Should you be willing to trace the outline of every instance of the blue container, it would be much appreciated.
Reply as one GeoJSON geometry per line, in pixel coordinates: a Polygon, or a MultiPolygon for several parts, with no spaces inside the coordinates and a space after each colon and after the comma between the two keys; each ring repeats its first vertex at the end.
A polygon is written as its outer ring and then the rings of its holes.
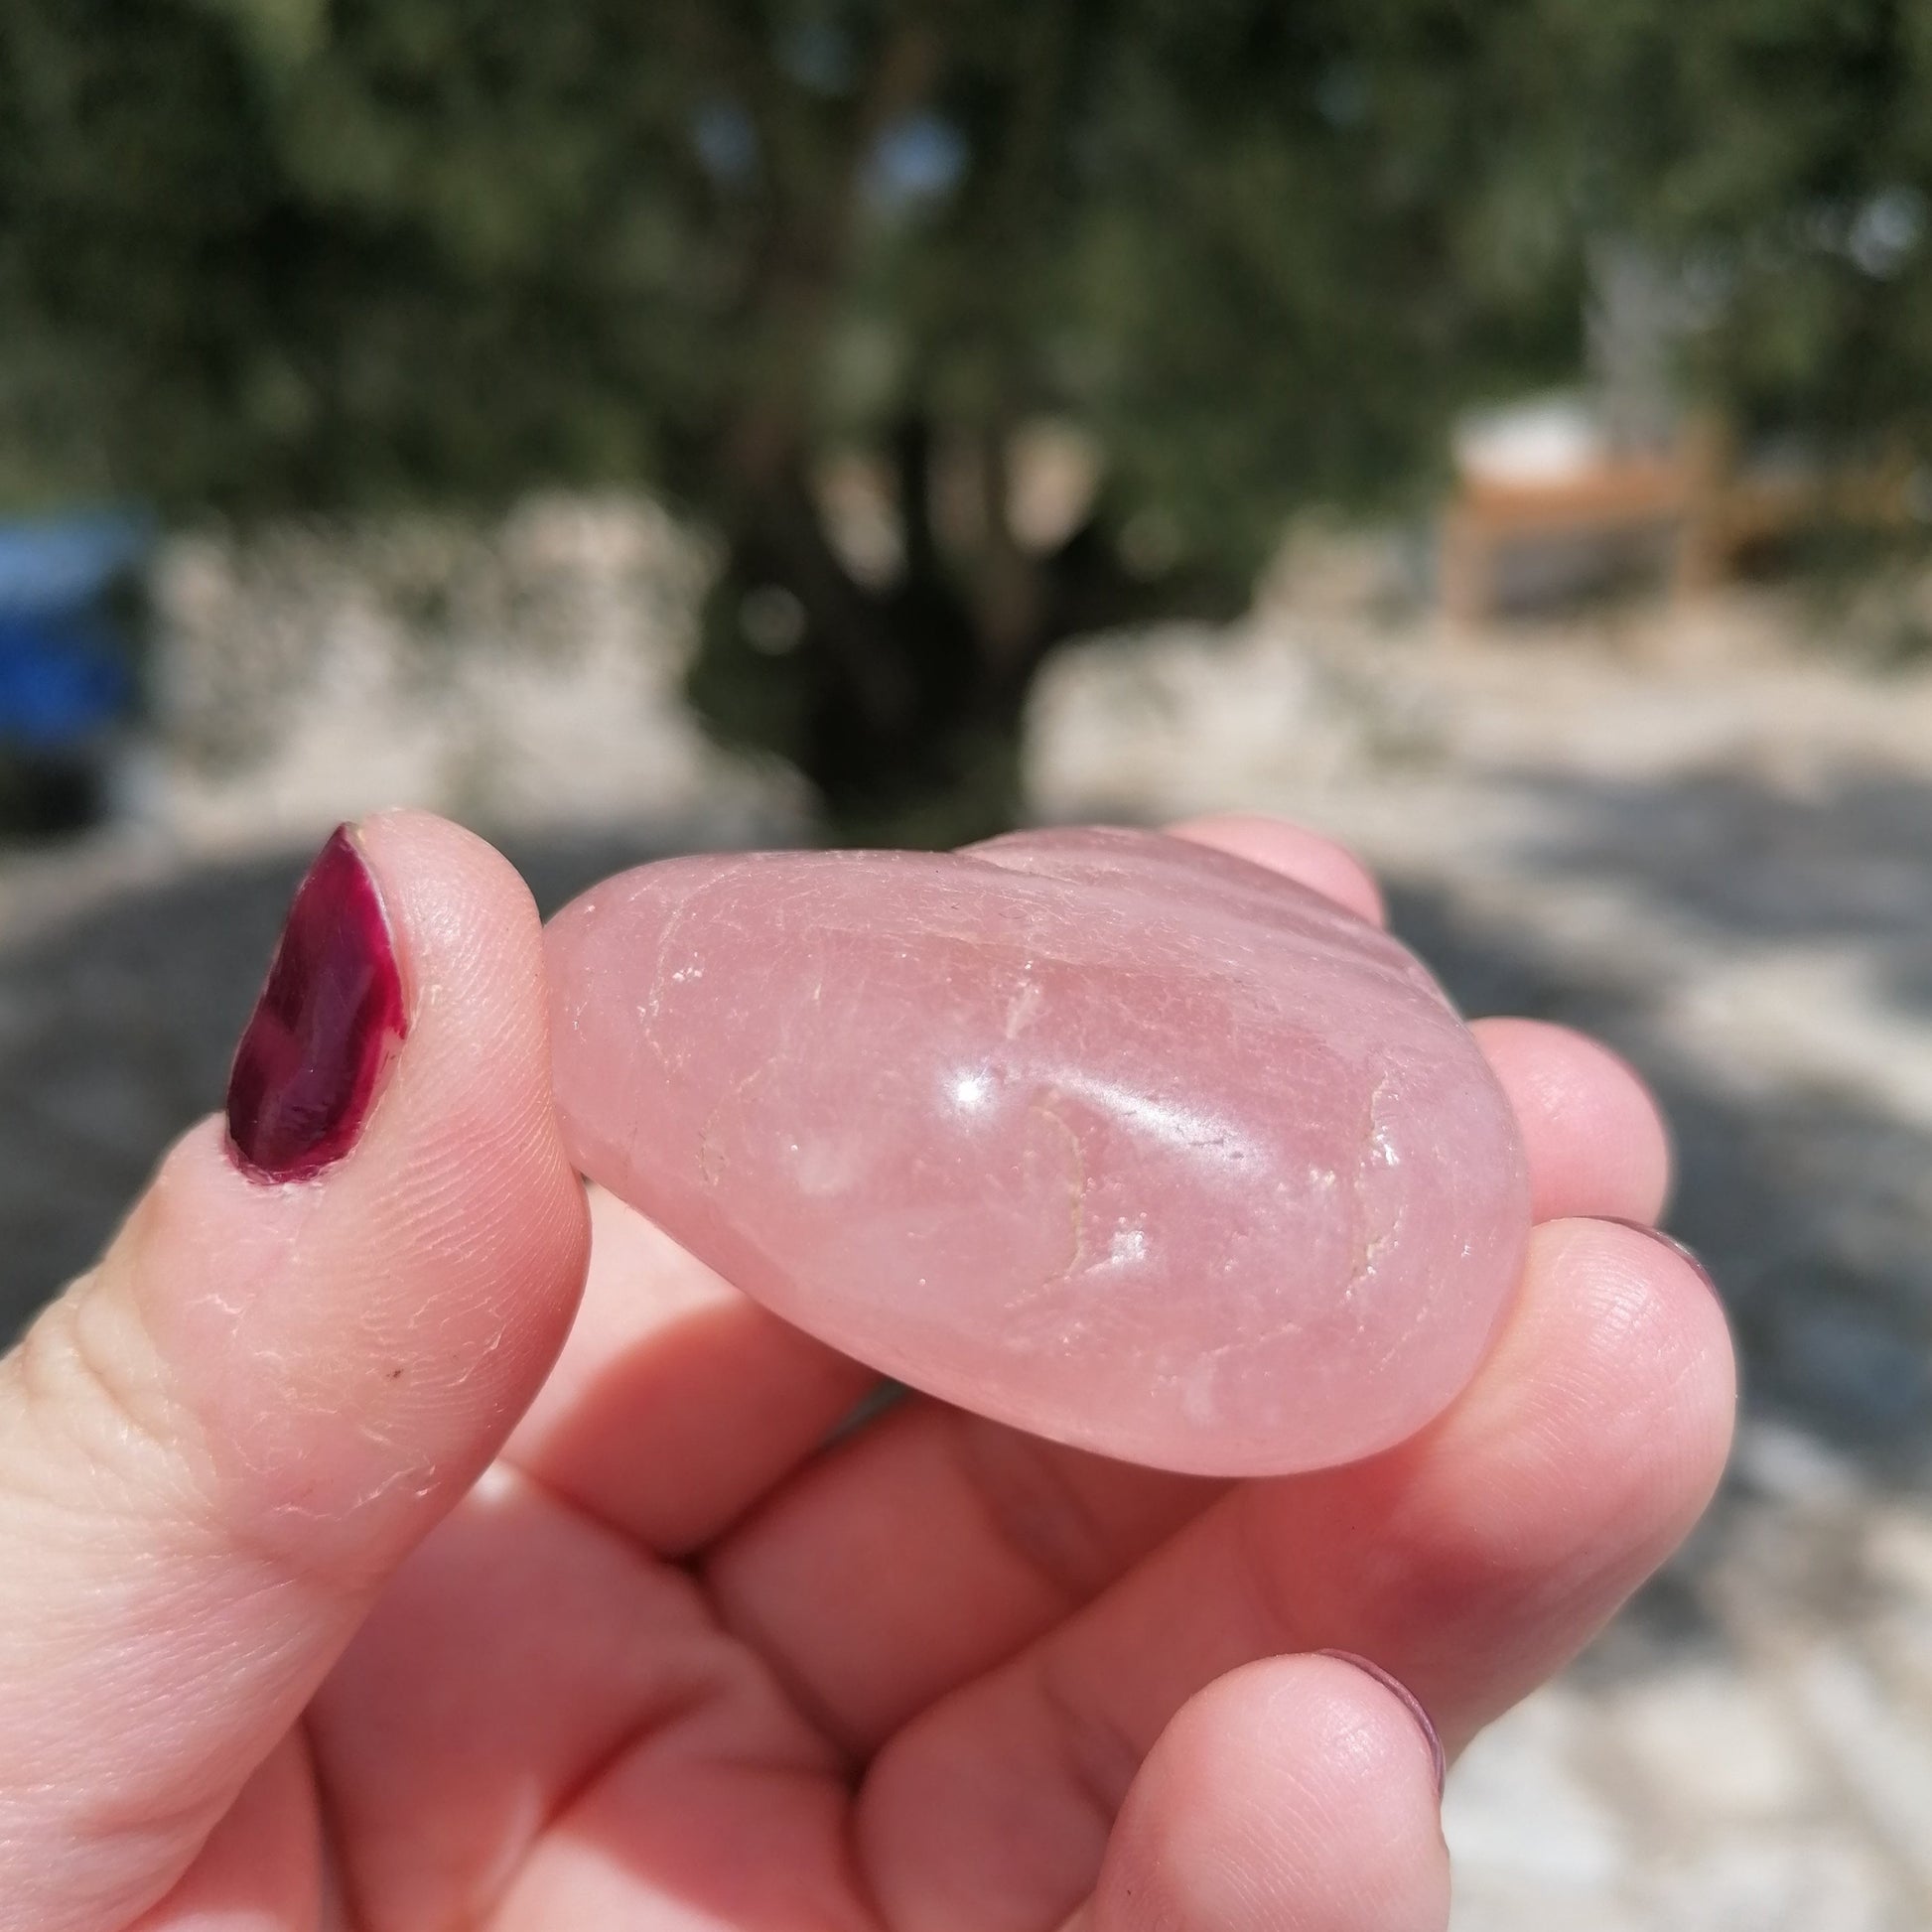
{"type": "Polygon", "coordinates": [[[143,572],[152,547],[152,528],[143,518],[121,512],[104,511],[54,518],[0,521],[0,750],[38,759],[79,753],[100,744],[137,706],[143,572]]]}

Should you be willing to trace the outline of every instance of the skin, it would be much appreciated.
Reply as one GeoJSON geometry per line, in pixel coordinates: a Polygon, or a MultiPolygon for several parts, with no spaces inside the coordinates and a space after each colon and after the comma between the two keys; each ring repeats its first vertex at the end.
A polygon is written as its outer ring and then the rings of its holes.
{"type": "MultiPolygon", "coordinates": [[[[1686,1533],[1716,1486],[1732,1426],[1733,1363],[1722,1311],[1692,1263],[1644,1229],[1664,1203],[1669,1152],[1654,1106],[1620,1061],[1561,1029],[1504,1020],[1477,1030],[1524,1121],[1540,1221],[1514,1311],[1486,1366],[1449,1415],[1400,1449],[1355,1467],[1231,1487],[1105,1463],[914,1399],[823,1446],[870,1385],[866,1373],[747,1304],[608,1197],[585,1202],[549,1115],[537,919],[521,883],[487,847],[441,821],[396,814],[363,827],[414,1003],[412,1031],[353,1153],[316,1181],[276,1189],[239,1174],[210,1121],[177,1145],[107,1254],[0,1364],[0,1932],[572,1927],[572,1932],[1424,1932],[1447,1924],[1448,1874],[1429,1745],[1402,1698],[1328,1649],[1371,1656],[1422,1700],[1450,1753],[1578,1651],[1686,1533]]],[[[1345,852],[1293,828],[1224,818],[1180,829],[1289,872],[1373,917],[1380,897],[1345,852]]]]}

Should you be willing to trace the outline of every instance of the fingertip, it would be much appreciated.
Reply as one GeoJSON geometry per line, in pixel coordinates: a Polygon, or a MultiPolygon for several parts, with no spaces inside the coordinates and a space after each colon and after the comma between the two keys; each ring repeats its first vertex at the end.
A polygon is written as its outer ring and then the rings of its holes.
{"type": "Polygon", "coordinates": [[[505,857],[482,835],[439,815],[412,808],[395,808],[368,815],[348,828],[352,839],[378,874],[387,898],[419,907],[425,920],[446,922],[453,911],[462,910],[508,918],[535,931],[540,927],[534,899],[525,881],[505,857]]]}
{"type": "Polygon", "coordinates": [[[392,1543],[371,1531],[386,1516],[408,1537],[490,1457],[547,1371],[566,1336],[587,1263],[589,1232],[583,1189],[565,1154],[551,1104],[540,925],[524,882],[484,840],[426,814],[399,811],[370,818],[350,835],[378,890],[406,994],[403,1035],[344,1147],[325,1164],[280,1176],[238,1156],[214,1120],[190,1131],[171,1151],[98,1272],[124,1289],[165,1380],[245,1515],[279,1521],[320,1548],[336,1537],[382,1562],[392,1543]]]}
{"type": "Polygon", "coordinates": [[[503,1097],[549,1116],[547,1055],[532,1059],[532,1050],[547,1045],[548,1023],[541,919],[527,885],[505,858],[483,839],[459,825],[418,810],[397,810],[373,815],[350,830],[372,872],[395,933],[409,995],[411,1031],[480,1044],[487,1034],[500,1036],[499,1050],[511,1054],[503,1097]]]}
{"type": "Polygon", "coordinates": [[[1187,1793],[1212,1792],[1226,1804],[1275,1806],[1287,1797],[1296,1810],[1326,1815],[1341,1823],[1379,1816],[1375,1837],[1398,1844],[1414,1833],[1438,1835],[1440,1743],[1417,1699],[1380,1667],[1341,1652],[1262,1658],[1218,1677],[1182,1707],[1149,1757],[1150,1766],[1164,1759],[1187,1793]]]}
{"type": "Polygon", "coordinates": [[[1412,1702],[1375,1671],[1343,1657],[1314,1655],[1272,1658],[1245,1666],[1211,1683],[1181,1708],[1150,1753],[1122,1808],[1095,1893],[1096,1931],[1257,1932],[1290,1924],[1338,1932],[1414,1932],[1447,1923],[1449,1884],[1432,1736],[1418,1724],[1412,1702]]]}
{"type": "Polygon", "coordinates": [[[1246,860],[1295,880],[1372,924],[1386,925],[1386,907],[1378,885],[1362,863],[1342,845],[1319,834],[1281,820],[1254,814],[1210,814],[1191,818],[1167,827],[1170,834],[1246,860]]]}
{"type": "Polygon", "coordinates": [[[1672,1153],[1667,1122],[1644,1081],[1624,1059],[1598,1041],[1569,1028],[1526,1018],[1497,1018],[1473,1022],[1472,1030],[1519,1119],[1530,1170],[1533,1217],[1540,1222],[1571,1216],[1604,1216],[1651,1222],[1662,1212],[1671,1188],[1672,1153]]]}
{"type": "Polygon", "coordinates": [[[1393,1674],[1367,1657],[1339,1649],[1328,1649],[1315,1653],[1318,1657],[1342,1663],[1364,1674],[1374,1683],[1397,1699],[1413,1721],[1429,1755],[1433,1787],[1439,1801],[1445,1788],[1447,1771],[1447,1756],[1436,1725],[1419,1698],[1393,1674]]]}
{"type": "Polygon", "coordinates": [[[1547,1266],[1564,1275],[1585,1275],[1598,1282],[1613,1297],[1643,1302],[1653,1312],[1655,1346],[1665,1359],[1657,1364],[1651,1381],[1661,1396],[1676,1395],[1689,1458],[1704,1469],[1704,1501],[1715,1487],[1730,1445],[1738,1391],[1736,1352],[1727,1314],[1710,1272],[1691,1250],[1672,1236],[1646,1224],[1609,1217],[1572,1217],[1541,1229],[1547,1266]]]}
{"type": "Polygon", "coordinates": [[[1635,1554],[1644,1575],[1688,1533],[1716,1490],[1729,1451],[1737,1395],[1735,1356],[1725,1311],[1700,1266],[1670,1238],[1633,1223],[1570,1216],[1534,1229],[1515,1314],[1457,1426],[1491,1443],[1514,1439],[1519,1462],[1537,1462],[1541,1441],[1566,1459],[1572,1493],[1569,1525],[1553,1511],[1548,1529],[1566,1542],[1578,1520],[1599,1523],[1606,1545],[1635,1554]],[[1575,1451],[1583,1417],[1588,1417],[1587,1459],[1575,1451]]]}

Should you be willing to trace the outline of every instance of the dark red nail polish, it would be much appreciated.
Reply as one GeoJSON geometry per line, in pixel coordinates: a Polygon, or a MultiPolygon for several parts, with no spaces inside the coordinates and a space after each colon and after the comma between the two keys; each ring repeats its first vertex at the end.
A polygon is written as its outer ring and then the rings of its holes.
{"type": "Polygon", "coordinates": [[[334,832],[297,892],[257,1005],[241,1036],[228,1083],[226,1110],[229,1144],[240,1166],[257,1178],[279,1182],[308,1178],[346,1154],[360,1131],[389,1058],[406,1030],[401,977],[388,921],[372,875],[345,826],[334,832]]]}
{"type": "Polygon", "coordinates": [[[1411,1690],[1385,1669],[1361,1655],[1337,1649],[1324,1649],[1313,1654],[1343,1662],[1365,1673],[1398,1698],[1409,1711],[1420,1728],[1430,1752],[1438,1796],[1442,1796],[1446,1781],[1446,1755],[1438,1732],[1426,1709],[1411,1690]]]}
{"type": "Polygon", "coordinates": [[[1603,1216],[1598,1218],[1643,1234],[1669,1249],[1690,1266],[1715,1297],[1721,1295],[1710,1271],[1698,1255],[1684,1243],[1664,1230],[1639,1220],[1618,1216],[1603,1216]]]}

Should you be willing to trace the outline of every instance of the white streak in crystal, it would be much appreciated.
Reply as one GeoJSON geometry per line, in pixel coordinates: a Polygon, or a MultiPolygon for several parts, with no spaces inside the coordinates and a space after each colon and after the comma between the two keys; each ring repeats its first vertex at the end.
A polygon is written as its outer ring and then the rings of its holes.
{"type": "Polygon", "coordinates": [[[1055,1083],[1058,1091],[1092,1105],[1096,1110],[1160,1143],[1186,1150],[1213,1150],[1236,1160],[1258,1155],[1259,1151],[1224,1119],[1180,1106],[1090,1075],[1062,1075],[1055,1083]]]}

